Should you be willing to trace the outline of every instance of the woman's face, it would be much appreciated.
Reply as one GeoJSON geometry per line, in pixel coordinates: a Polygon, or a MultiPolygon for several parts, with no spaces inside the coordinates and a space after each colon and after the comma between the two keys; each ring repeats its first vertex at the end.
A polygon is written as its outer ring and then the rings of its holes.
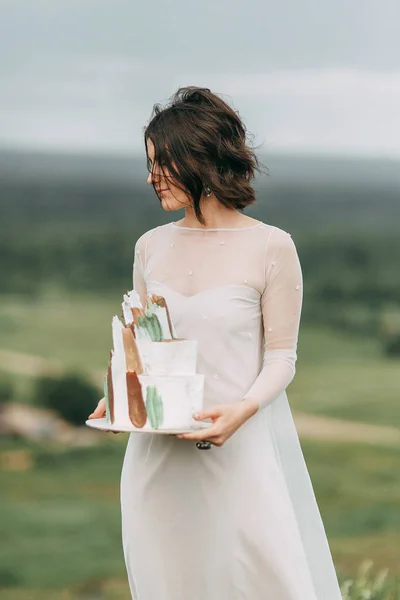
{"type": "Polygon", "coordinates": [[[186,193],[174,185],[172,177],[169,176],[168,170],[164,167],[164,174],[159,165],[154,163],[154,146],[151,140],[148,137],[147,142],[147,153],[150,164],[150,171],[146,182],[150,185],[154,184],[163,209],[167,211],[172,211],[191,206],[190,199],[186,193]]]}

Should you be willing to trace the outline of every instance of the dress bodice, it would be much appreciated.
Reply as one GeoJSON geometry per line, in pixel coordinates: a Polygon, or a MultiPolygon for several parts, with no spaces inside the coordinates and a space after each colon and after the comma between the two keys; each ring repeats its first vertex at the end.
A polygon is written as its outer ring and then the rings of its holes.
{"type": "Polygon", "coordinates": [[[199,340],[198,372],[205,374],[205,405],[239,400],[250,396],[264,406],[272,401],[293,378],[302,300],[302,274],[295,244],[288,233],[279,228],[259,222],[255,225],[240,229],[200,229],[182,227],[172,223],[152,229],[140,237],[135,246],[134,285],[143,300],[146,294],[156,293],[166,298],[177,334],[181,337],[199,340]]]}

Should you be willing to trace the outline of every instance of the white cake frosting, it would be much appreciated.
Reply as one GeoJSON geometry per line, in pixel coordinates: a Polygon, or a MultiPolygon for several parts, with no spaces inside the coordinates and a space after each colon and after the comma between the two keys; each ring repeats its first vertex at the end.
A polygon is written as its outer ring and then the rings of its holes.
{"type": "Polygon", "coordinates": [[[136,341],[142,361],[144,372],[149,375],[158,375],[162,376],[175,375],[193,375],[196,373],[197,351],[197,340],[189,340],[178,339],[168,342],[156,342],[146,339],[136,339],[136,341]]]}
{"type": "Polygon", "coordinates": [[[113,424],[115,428],[148,429],[164,430],[196,427],[197,421],[193,419],[193,414],[202,410],[203,402],[204,375],[196,373],[197,349],[197,340],[178,339],[165,306],[160,306],[150,302],[145,314],[153,319],[156,314],[158,331],[162,330],[162,341],[153,341],[146,328],[134,322],[132,308],[142,309],[139,297],[134,290],[124,296],[122,306],[125,324],[134,329],[135,343],[141,363],[141,370],[136,375],[130,372],[127,379],[127,363],[124,345],[123,331],[126,327],[117,316],[113,317],[112,326],[113,349],[111,357],[112,400],[107,397],[107,417],[113,424]],[[133,385],[134,394],[138,393],[141,398],[131,394],[129,407],[128,385],[133,385]],[[141,415],[139,426],[137,422],[137,414],[141,415]]]}
{"type": "MultiPolygon", "coordinates": [[[[169,429],[190,427],[197,423],[193,418],[193,413],[201,411],[203,402],[203,391],[204,375],[198,374],[177,376],[173,375],[169,376],[139,375],[139,381],[141,382],[144,396],[145,396],[148,386],[155,386],[161,395],[164,407],[162,424],[157,429],[169,429]]],[[[146,422],[146,427],[152,427],[149,417],[146,422]]]]}

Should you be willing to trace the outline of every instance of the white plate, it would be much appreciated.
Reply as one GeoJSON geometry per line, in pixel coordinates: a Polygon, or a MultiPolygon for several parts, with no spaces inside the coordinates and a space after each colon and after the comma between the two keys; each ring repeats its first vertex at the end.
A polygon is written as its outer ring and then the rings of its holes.
{"type": "Polygon", "coordinates": [[[190,428],[164,429],[154,429],[150,427],[136,428],[130,428],[129,426],[123,427],[114,425],[109,423],[106,418],[100,418],[96,419],[90,419],[86,421],[86,425],[93,428],[102,430],[135,433],[143,433],[166,434],[172,434],[189,433],[210,427],[212,423],[200,421],[194,426],[190,428]]]}

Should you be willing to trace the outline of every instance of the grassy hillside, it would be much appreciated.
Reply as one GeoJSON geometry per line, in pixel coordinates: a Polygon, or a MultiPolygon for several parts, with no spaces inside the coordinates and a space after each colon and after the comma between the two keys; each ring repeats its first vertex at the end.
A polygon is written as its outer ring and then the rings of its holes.
{"type": "MultiPolygon", "coordinates": [[[[47,590],[78,589],[95,590],[115,579],[123,585],[125,577],[120,537],[119,492],[119,477],[126,439],[125,433],[120,437],[93,449],[60,451],[30,446],[24,447],[32,459],[32,468],[24,472],[2,472],[2,485],[7,492],[0,498],[0,535],[8,543],[2,545],[0,552],[0,587],[43,590],[43,599],[47,590]]],[[[392,574],[400,575],[398,544],[400,525],[398,507],[400,500],[399,452],[359,445],[342,445],[308,442],[302,444],[340,579],[354,575],[361,562],[367,557],[372,558],[376,567],[389,567],[392,574]]],[[[125,589],[121,588],[121,598],[129,598],[125,583],[125,589]]],[[[3,445],[0,450],[13,450],[14,444],[3,445]]],[[[1,599],[8,600],[13,597],[0,594],[1,599]]],[[[21,596],[25,600],[34,596],[21,596]]]]}
{"type": "MultiPolygon", "coordinates": [[[[120,313],[120,297],[132,284],[133,245],[140,234],[151,227],[182,217],[162,212],[152,189],[145,185],[146,172],[144,159],[0,154],[0,357],[0,378],[10,378],[18,401],[31,402],[36,373],[48,364],[97,376],[100,388],[111,345],[111,316],[120,313]]],[[[391,427],[400,426],[398,394],[399,357],[386,357],[382,317],[390,310],[393,317],[386,327],[395,332],[400,311],[400,275],[397,258],[400,254],[400,181],[398,164],[385,161],[350,161],[312,157],[271,157],[263,160],[270,168],[270,177],[256,180],[257,202],[246,213],[291,232],[297,245],[303,270],[305,290],[296,377],[288,389],[289,402],[295,411],[391,427]]],[[[0,600],[129,600],[120,541],[119,480],[126,436],[104,436],[104,444],[86,450],[33,445],[0,437],[0,477],[4,493],[0,497],[0,592],[0,600]],[[8,459],[18,452],[25,457],[26,470],[9,470],[8,459]]],[[[376,568],[390,568],[390,577],[400,576],[400,467],[400,449],[369,442],[356,443],[301,440],[341,582],[356,577],[359,565],[370,557],[376,568]]],[[[352,590],[344,600],[400,600],[400,588],[389,583],[374,593],[366,575],[359,574],[360,591],[352,590]]]]}
{"type": "MultiPolygon", "coordinates": [[[[301,328],[299,340],[297,374],[289,389],[289,395],[292,406],[297,410],[358,421],[384,425],[400,425],[400,410],[398,400],[398,376],[400,359],[386,359],[382,357],[380,342],[375,336],[358,337],[332,328],[313,327],[306,323],[301,328]]],[[[1,349],[42,357],[61,365],[65,369],[78,371],[101,370],[105,368],[111,346],[111,319],[114,314],[120,314],[120,302],[116,295],[95,294],[56,294],[34,301],[18,296],[0,296],[0,329],[1,349]]],[[[29,380],[18,375],[15,379],[20,398],[29,401],[29,380]]],[[[99,386],[103,385],[99,376],[99,386]]]]}

